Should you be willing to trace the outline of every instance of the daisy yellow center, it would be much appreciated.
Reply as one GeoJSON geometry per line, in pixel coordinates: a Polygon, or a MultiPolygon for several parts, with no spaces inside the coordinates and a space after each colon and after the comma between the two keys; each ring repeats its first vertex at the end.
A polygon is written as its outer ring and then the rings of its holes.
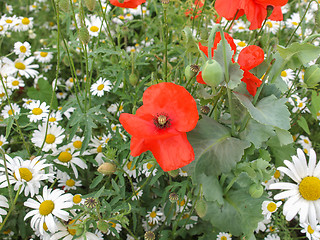
{"type": "Polygon", "coordinates": [[[8,112],[9,115],[13,115],[13,112],[15,112],[10,109],[8,112]]]}
{"type": "Polygon", "coordinates": [[[73,141],[73,146],[78,149],[80,149],[82,146],[82,142],[78,140],[74,142],[73,141]]]}
{"type": "Polygon", "coordinates": [[[43,110],[40,108],[34,108],[32,111],[32,112],[34,115],[38,115],[42,114],[43,110]]]}
{"type": "Polygon", "coordinates": [[[4,30],[4,28],[1,24],[0,27],[0,32],[4,30]]]}
{"type": "Polygon", "coordinates": [[[90,29],[91,32],[98,32],[99,30],[100,29],[96,26],[91,26],[90,29]]]}
{"type": "Polygon", "coordinates": [[[75,185],[75,181],[73,179],[69,179],[66,181],[66,185],[70,187],[73,187],[75,185]]]}
{"type": "Polygon", "coordinates": [[[77,204],[81,202],[82,199],[80,195],[78,194],[73,197],[73,202],[77,204]]]}
{"type": "Polygon", "coordinates": [[[49,122],[55,122],[56,120],[56,118],[55,117],[51,117],[50,119],[49,117],[49,122]]]}
{"type": "Polygon", "coordinates": [[[155,211],[152,211],[150,214],[151,219],[152,218],[155,218],[157,215],[155,211]]]}
{"type": "Polygon", "coordinates": [[[26,181],[28,182],[29,181],[33,178],[31,171],[27,168],[19,168],[20,177],[26,181]]]}
{"type": "Polygon", "coordinates": [[[307,229],[308,233],[313,234],[314,232],[314,231],[309,224],[307,229]]]}
{"type": "Polygon", "coordinates": [[[274,174],[274,178],[278,179],[280,176],[281,175],[279,170],[276,170],[274,174]]]}
{"type": "Polygon", "coordinates": [[[316,115],[319,116],[320,116],[320,112],[317,112],[316,115]]]}
{"type": "Polygon", "coordinates": [[[130,170],[135,170],[136,167],[134,165],[132,169],[131,166],[132,168],[132,162],[131,161],[127,163],[127,168],[130,170]]]}
{"type": "Polygon", "coordinates": [[[227,240],[227,237],[226,236],[222,236],[221,239],[222,240],[227,240]]]}
{"type": "Polygon", "coordinates": [[[56,137],[52,134],[48,134],[46,137],[45,143],[46,142],[47,144],[51,144],[55,142],[56,137]]]}
{"type": "Polygon", "coordinates": [[[48,54],[48,52],[40,52],[40,56],[42,57],[46,57],[48,54]]]}
{"type": "Polygon", "coordinates": [[[306,153],[304,154],[308,154],[308,150],[307,149],[303,149],[303,151],[306,153]]]}
{"type": "Polygon", "coordinates": [[[276,204],[274,202],[270,202],[267,206],[267,210],[270,212],[274,212],[277,208],[276,204]]]}
{"type": "Polygon", "coordinates": [[[48,229],[48,228],[45,222],[43,224],[43,228],[46,232],[48,229]]]}
{"type": "Polygon", "coordinates": [[[273,24],[272,23],[268,21],[267,23],[266,21],[267,26],[270,28],[274,27],[273,26],[273,24]]]}
{"type": "Polygon", "coordinates": [[[50,214],[53,211],[54,207],[54,202],[51,200],[46,200],[42,202],[39,207],[39,212],[42,216],[46,216],[50,214]]]}
{"type": "MultiPolygon", "coordinates": [[[[123,110],[123,106],[121,105],[120,104],[119,111],[122,111],[123,110]]],[[[320,114],[320,113],[319,112],[319,114],[320,114]]]]}
{"type": "Polygon", "coordinates": [[[119,18],[119,19],[124,20],[124,16],[120,15],[119,18]]]}
{"type": "MultiPolygon", "coordinates": [[[[1,94],[0,92],[0,97],[4,97],[5,95],[5,93],[3,91],[1,94]]],[[[320,113],[319,112],[319,114],[320,114],[320,113]]]]}
{"type": "Polygon", "coordinates": [[[111,223],[111,225],[114,229],[116,227],[116,223],[115,223],[111,221],[108,223],[111,223]]]}
{"type": "Polygon", "coordinates": [[[190,215],[188,214],[184,214],[182,218],[182,219],[186,219],[190,217],[190,215]]]}
{"type": "Polygon", "coordinates": [[[299,108],[303,107],[303,103],[301,101],[298,105],[299,108]]]}
{"type": "Polygon", "coordinates": [[[6,22],[6,23],[10,23],[9,24],[13,22],[11,19],[7,19],[6,22]]]}
{"type": "Polygon", "coordinates": [[[27,51],[26,47],[22,45],[21,47],[20,45],[20,52],[25,53],[27,51]]]}
{"type": "Polygon", "coordinates": [[[149,163],[147,164],[147,168],[150,170],[153,166],[153,164],[149,163]]]}
{"type": "Polygon", "coordinates": [[[104,89],[104,84],[100,84],[97,88],[98,91],[100,91],[104,89]]]}
{"type": "Polygon", "coordinates": [[[19,81],[18,80],[14,80],[12,83],[13,86],[18,86],[19,85],[19,81]]]}
{"type": "Polygon", "coordinates": [[[63,152],[61,152],[58,157],[58,160],[65,163],[69,162],[72,158],[72,156],[69,152],[65,151],[63,152]]]}
{"type": "MultiPolygon", "coordinates": [[[[67,230],[70,234],[70,235],[74,236],[76,233],[76,229],[73,229],[68,227],[67,230]]],[[[74,220],[73,220],[69,222],[69,226],[70,225],[74,223],[74,220]]]]}
{"type": "Polygon", "coordinates": [[[307,177],[303,178],[299,185],[299,191],[302,197],[307,200],[312,201],[314,201],[320,198],[320,179],[316,177],[310,176],[311,177],[307,177]]]}
{"type": "Polygon", "coordinates": [[[309,144],[309,141],[306,139],[302,140],[307,144],[309,144]]]}
{"type": "Polygon", "coordinates": [[[242,26],[239,27],[240,30],[244,30],[245,28],[242,26]]]}
{"type": "Polygon", "coordinates": [[[296,22],[292,22],[293,25],[297,26],[299,24],[296,22]]]}
{"type": "Polygon", "coordinates": [[[97,152],[100,153],[102,152],[102,145],[99,145],[97,148],[97,152]]]}
{"type": "Polygon", "coordinates": [[[25,17],[25,18],[22,19],[22,23],[25,25],[27,25],[31,22],[30,21],[29,19],[25,17]]]}
{"type": "Polygon", "coordinates": [[[287,75],[286,71],[282,71],[281,74],[282,77],[286,77],[287,75]]]}
{"type": "Polygon", "coordinates": [[[16,62],[15,64],[15,68],[16,68],[20,70],[25,70],[26,68],[25,64],[21,62],[16,62]]]}
{"type": "Polygon", "coordinates": [[[273,226],[270,226],[269,229],[270,232],[274,232],[275,230],[273,226]]]}
{"type": "Polygon", "coordinates": [[[182,202],[178,201],[177,201],[180,206],[184,206],[185,204],[185,200],[180,201],[182,202]]]}
{"type": "Polygon", "coordinates": [[[73,78],[69,78],[69,81],[72,82],[73,82],[73,78]]]}
{"type": "Polygon", "coordinates": [[[0,140],[0,146],[4,145],[3,144],[2,140],[1,142],[0,140]]]}
{"type": "Polygon", "coordinates": [[[244,47],[246,46],[245,42],[241,41],[237,44],[239,45],[237,46],[244,47]]]}

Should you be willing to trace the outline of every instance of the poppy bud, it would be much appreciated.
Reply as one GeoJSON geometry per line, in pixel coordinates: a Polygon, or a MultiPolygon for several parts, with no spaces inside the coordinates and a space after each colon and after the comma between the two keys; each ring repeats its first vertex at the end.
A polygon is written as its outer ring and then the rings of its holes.
{"type": "Polygon", "coordinates": [[[197,201],[195,208],[195,210],[197,214],[200,218],[202,218],[206,215],[207,211],[207,204],[205,200],[203,199],[201,199],[197,201]]]}
{"type": "Polygon", "coordinates": [[[211,60],[209,60],[204,64],[202,72],[202,77],[205,83],[214,88],[215,87],[219,85],[222,82],[223,78],[223,72],[221,67],[219,63],[213,59],[211,60]]]}
{"type": "Polygon", "coordinates": [[[104,163],[98,167],[97,171],[100,173],[104,174],[105,175],[112,175],[116,170],[116,165],[112,163],[106,162],[104,163]]]}
{"type": "Polygon", "coordinates": [[[59,9],[63,10],[64,12],[68,12],[69,10],[69,6],[70,6],[69,4],[69,0],[60,0],[59,3],[59,9]]]}
{"type": "Polygon", "coordinates": [[[85,44],[88,44],[90,40],[90,38],[88,30],[86,27],[82,26],[83,27],[80,27],[78,34],[78,36],[80,40],[81,41],[85,44]]]}
{"type": "Polygon", "coordinates": [[[85,0],[85,4],[89,11],[93,11],[95,8],[96,4],[96,0],[85,0]]]}
{"type": "Polygon", "coordinates": [[[109,229],[109,224],[107,222],[103,220],[99,220],[97,226],[99,230],[103,233],[107,233],[108,229],[109,229]]]}
{"type": "Polygon", "coordinates": [[[308,87],[315,87],[320,80],[320,70],[319,65],[314,65],[306,69],[304,76],[304,80],[308,87]]]}
{"type": "Polygon", "coordinates": [[[136,85],[138,82],[138,78],[136,74],[132,73],[131,73],[129,77],[129,81],[132,86],[136,86],[136,85]]]}
{"type": "Polygon", "coordinates": [[[249,194],[250,194],[252,198],[260,198],[262,195],[264,191],[263,186],[260,184],[255,184],[257,183],[253,184],[249,187],[249,194]]]}

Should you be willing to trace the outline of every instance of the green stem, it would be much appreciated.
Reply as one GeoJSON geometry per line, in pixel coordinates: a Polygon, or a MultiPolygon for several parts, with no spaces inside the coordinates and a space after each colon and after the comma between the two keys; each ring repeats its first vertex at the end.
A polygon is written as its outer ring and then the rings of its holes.
{"type": "Polygon", "coordinates": [[[168,32],[167,15],[167,6],[164,6],[163,10],[164,12],[164,40],[165,44],[164,57],[164,81],[166,82],[168,81],[167,77],[168,73],[167,73],[168,53],[167,44],[168,46],[168,32]]]}
{"type": "Polygon", "coordinates": [[[224,195],[228,192],[236,181],[237,179],[236,175],[227,186],[224,191],[224,195]]]}
{"type": "Polygon", "coordinates": [[[5,156],[5,152],[0,148],[1,153],[3,158],[4,165],[6,178],[8,185],[8,189],[10,202],[14,201],[13,200],[13,196],[12,185],[10,184],[8,170],[7,164],[5,156]]]}
{"type": "Polygon", "coordinates": [[[214,36],[215,34],[218,30],[218,26],[221,26],[217,24],[213,26],[209,36],[208,43],[208,59],[211,60],[212,58],[212,52],[211,50],[213,46],[214,36]]]}
{"type": "MultiPolygon", "coordinates": [[[[239,11],[239,8],[236,13],[235,14],[235,15],[230,24],[228,27],[228,30],[227,28],[226,32],[230,32],[229,31],[234,22],[239,11]]],[[[225,29],[227,25],[226,25],[224,29],[225,29]]]]}

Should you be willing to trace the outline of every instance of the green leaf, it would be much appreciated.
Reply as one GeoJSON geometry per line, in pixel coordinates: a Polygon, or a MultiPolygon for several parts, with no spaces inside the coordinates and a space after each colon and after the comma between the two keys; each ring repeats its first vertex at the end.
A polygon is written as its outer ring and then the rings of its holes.
{"type": "Polygon", "coordinates": [[[216,201],[220,204],[224,203],[223,202],[223,191],[216,176],[214,175],[209,175],[209,176],[201,172],[196,174],[197,178],[196,180],[197,184],[202,184],[202,187],[204,195],[207,201],[216,201]]]}
{"type": "Polygon", "coordinates": [[[185,27],[183,30],[184,36],[184,40],[185,48],[186,48],[188,52],[198,52],[198,46],[192,34],[191,28],[189,27],[185,27]]]}
{"type": "Polygon", "coordinates": [[[285,105],[286,101],[284,98],[278,99],[273,95],[264,98],[259,101],[256,106],[253,105],[249,99],[249,98],[244,95],[234,92],[235,95],[239,100],[243,106],[245,106],[253,119],[262,124],[280,128],[286,130],[290,129],[290,113],[285,105]]]}
{"type": "Polygon", "coordinates": [[[5,138],[7,139],[9,135],[13,124],[14,119],[11,115],[8,119],[6,130],[6,134],[5,138]]]}
{"type": "Polygon", "coordinates": [[[275,135],[275,133],[273,129],[273,127],[266,125],[261,124],[254,120],[255,119],[250,119],[245,129],[240,135],[241,139],[247,140],[254,144],[257,149],[261,147],[262,143],[267,141],[271,136],[275,135]]]}
{"type": "Polygon", "coordinates": [[[290,160],[292,155],[293,155],[297,152],[296,151],[294,147],[294,143],[282,146],[280,146],[280,142],[278,137],[277,136],[271,137],[267,143],[268,146],[273,158],[275,159],[275,163],[276,167],[283,165],[283,161],[286,160],[290,160]]]}
{"type": "Polygon", "coordinates": [[[303,116],[300,115],[300,117],[297,122],[300,127],[309,135],[310,135],[310,132],[307,121],[306,120],[303,116]]]}
{"type": "Polygon", "coordinates": [[[281,56],[286,62],[287,60],[287,66],[292,69],[294,70],[297,68],[301,67],[301,65],[306,66],[311,61],[319,57],[320,53],[320,47],[307,43],[300,43],[296,42],[291,44],[286,48],[282,46],[278,45],[277,49],[281,56]]]}
{"type": "Polygon", "coordinates": [[[237,63],[231,63],[229,67],[229,73],[230,79],[228,85],[229,88],[232,89],[236,88],[241,82],[241,80],[243,76],[243,70],[240,69],[240,65],[237,63]]]}
{"type": "Polygon", "coordinates": [[[203,173],[208,176],[213,175],[218,175],[224,172],[229,172],[241,158],[244,152],[244,149],[249,147],[251,143],[235,138],[231,137],[229,129],[220,124],[214,120],[205,116],[198,122],[198,123],[195,129],[188,133],[188,139],[194,150],[195,154],[195,167],[196,169],[195,174],[199,173],[203,173]]]}
{"type": "Polygon", "coordinates": [[[103,174],[100,174],[94,178],[89,187],[91,189],[95,188],[102,180],[104,176],[103,174]]]}
{"type": "Polygon", "coordinates": [[[279,140],[280,144],[280,146],[288,145],[289,144],[293,142],[293,138],[289,131],[277,128],[276,126],[275,129],[275,130],[279,140]]]}
{"type": "Polygon", "coordinates": [[[105,186],[103,186],[94,196],[94,198],[98,199],[101,195],[103,192],[105,188],[105,186]]]}
{"type": "Polygon", "coordinates": [[[320,110],[320,93],[319,95],[316,91],[312,91],[311,101],[311,105],[310,110],[314,118],[317,119],[317,114],[320,110]]]}

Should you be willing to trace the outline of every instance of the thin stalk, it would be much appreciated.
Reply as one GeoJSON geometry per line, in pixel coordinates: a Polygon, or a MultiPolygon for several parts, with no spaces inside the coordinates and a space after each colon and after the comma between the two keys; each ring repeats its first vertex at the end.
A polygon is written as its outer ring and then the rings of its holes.
{"type": "Polygon", "coordinates": [[[164,57],[164,81],[167,82],[167,73],[168,55],[168,51],[167,47],[168,43],[168,32],[167,15],[167,6],[164,6],[163,10],[164,12],[164,40],[165,44],[164,57]]]}
{"type": "MultiPolygon", "coordinates": [[[[230,32],[229,31],[233,24],[239,11],[239,8],[236,13],[235,14],[235,15],[230,24],[228,27],[228,30],[227,28],[226,32],[230,32]]],[[[224,31],[225,29],[227,25],[224,27],[224,31]]]]}
{"type": "Polygon", "coordinates": [[[3,157],[4,166],[5,170],[6,179],[8,184],[8,189],[10,202],[13,202],[13,196],[12,185],[10,184],[8,171],[7,164],[5,156],[5,152],[0,148],[1,153],[3,157]]]}

